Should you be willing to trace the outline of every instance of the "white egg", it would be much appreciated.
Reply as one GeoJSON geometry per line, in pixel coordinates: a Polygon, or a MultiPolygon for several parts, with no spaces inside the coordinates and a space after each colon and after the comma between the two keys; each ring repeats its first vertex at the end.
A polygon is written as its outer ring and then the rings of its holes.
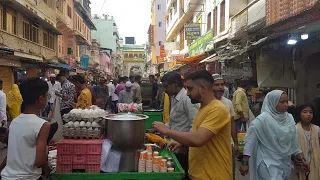
{"type": "Polygon", "coordinates": [[[91,122],[87,122],[86,125],[87,128],[93,127],[92,126],[91,122]]]}
{"type": "Polygon", "coordinates": [[[96,122],[92,122],[92,127],[97,127],[97,123],[96,122]]]}
{"type": "Polygon", "coordinates": [[[66,128],[68,128],[69,127],[68,123],[63,126],[66,128]]]}
{"type": "Polygon", "coordinates": [[[68,122],[69,127],[73,127],[73,122],[71,121],[68,122]]]}
{"type": "Polygon", "coordinates": [[[80,124],[79,121],[77,121],[73,123],[73,125],[75,128],[79,127],[80,124]]]}
{"type": "Polygon", "coordinates": [[[84,127],[85,125],[85,121],[81,121],[80,123],[80,127],[84,127]]]}

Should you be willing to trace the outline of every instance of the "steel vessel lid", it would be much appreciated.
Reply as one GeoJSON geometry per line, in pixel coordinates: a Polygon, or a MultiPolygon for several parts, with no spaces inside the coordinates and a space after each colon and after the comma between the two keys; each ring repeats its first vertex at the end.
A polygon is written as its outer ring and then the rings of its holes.
{"type": "Polygon", "coordinates": [[[106,116],[105,119],[109,120],[126,121],[145,120],[149,118],[149,117],[145,115],[141,114],[134,114],[130,113],[126,113],[124,114],[111,114],[106,116]]]}

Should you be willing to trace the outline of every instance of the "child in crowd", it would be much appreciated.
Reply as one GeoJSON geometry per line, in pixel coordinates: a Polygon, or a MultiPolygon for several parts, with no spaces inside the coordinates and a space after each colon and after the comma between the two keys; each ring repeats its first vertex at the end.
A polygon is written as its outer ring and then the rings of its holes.
{"type": "Polygon", "coordinates": [[[301,106],[297,109],[296,117],[297,125],[296,124],[299,140],[299,144],[302,151],[307,162],[309,163],[310,167],[310,174],[306,174],[301,168],[296,167],[296,171],[298,175],[299,180],[303,180],[307,179],[312,180],[319,180],[320,178],[320,146],[319,142],[320,132],[320,128],[312,123],[314,119],[314,111],[315,113],[313,106],[310,104],[306,104],[301,106]]]}
{"type": "Polygon", "coordinates": [[[46,121],[38,117],[39,111],[45,108],[48,101],[48,84],[44,81],[38,78],[31,78],[24,81],[20,86],[20,90],[23,100],[23,111],[11,124],[9,130],[8,146],[7,163],[4,169],[1,173],[2,180],[24,179],[33,180],[41,179],[42,168],[47,162],[47,142],[50,130],[50,124],[46,121]]]}

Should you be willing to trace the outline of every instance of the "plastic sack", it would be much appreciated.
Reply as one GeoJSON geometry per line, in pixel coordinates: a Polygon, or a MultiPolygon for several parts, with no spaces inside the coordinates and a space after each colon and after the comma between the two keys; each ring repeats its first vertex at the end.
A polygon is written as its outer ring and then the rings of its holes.
{"type": "Polygon", "coordinates": [[[124,112],[130,112],[130,104],[120,103],[116,104],[118,105],[118,112],[121,112],[119,113],[124,112]]]}
{"type": "Polygon", "coordinates": [[[118,151],[111,150],[108,154],[108,156],[105,163],[103,165],[104,169],[100,169],[105,172],[112,173],[112,172],[114,173],[119,172],[119,170],[121,155],[123,153],[119,152],[116,152],[118,151]]]}
{"type": "Polygon", "coordinates": [[[103,139],[102,147],[101,158],[101,162],[100,167],[102,171],[107,172],[107,169],[106,165],[107,159],[112,146],[112,144],[110,140],[105,139],[104,141],[103,139]]]}

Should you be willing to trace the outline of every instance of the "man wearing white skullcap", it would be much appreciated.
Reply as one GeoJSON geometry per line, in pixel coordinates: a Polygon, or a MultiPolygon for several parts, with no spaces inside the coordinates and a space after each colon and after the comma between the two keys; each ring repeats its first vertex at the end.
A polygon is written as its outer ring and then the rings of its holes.
{"type": "Polygon", "coordinates": [[[53,105],[54,105],[56,98],[57,97],[55,93],[56,91],[59,92],[61,91],[61,84],[57,81],[56,80],[56,75],[54,74],[50,74],[50,81],[48,81],[49,90],[48,91],[49,97],[48,104],[48,108],[49,108],[47,112],[48,114],[49,112],[49,111],[54,109],[53,105]]]}
{"type": "Polygon", "coordinates": [[[128,104],[133,103],[133,95],[134,95],[132,91],[131,92],[132,83],[129,81],[128,80],[125,84],[125,88],[127,89],[120,91],[118,103],[124,103],[128,104]]]}
{"type": "Polygon", "coordinates": [[[224,104],[227,108],[230,114],[231,120],[231,133],[232,137],[231,142],[233,145],[233,176],[235,179],[235,152],[236,154],[239,150],[238,140],[237,135],[236,122],[234,121],[235,111],[233,105],[233,104],[230,100],[225,97],[224,98],[225,88],[225,82],[222,76],[218,74],[214,74],[212,75],[214,80],[213,89],[214,96],[224,104]]]}

